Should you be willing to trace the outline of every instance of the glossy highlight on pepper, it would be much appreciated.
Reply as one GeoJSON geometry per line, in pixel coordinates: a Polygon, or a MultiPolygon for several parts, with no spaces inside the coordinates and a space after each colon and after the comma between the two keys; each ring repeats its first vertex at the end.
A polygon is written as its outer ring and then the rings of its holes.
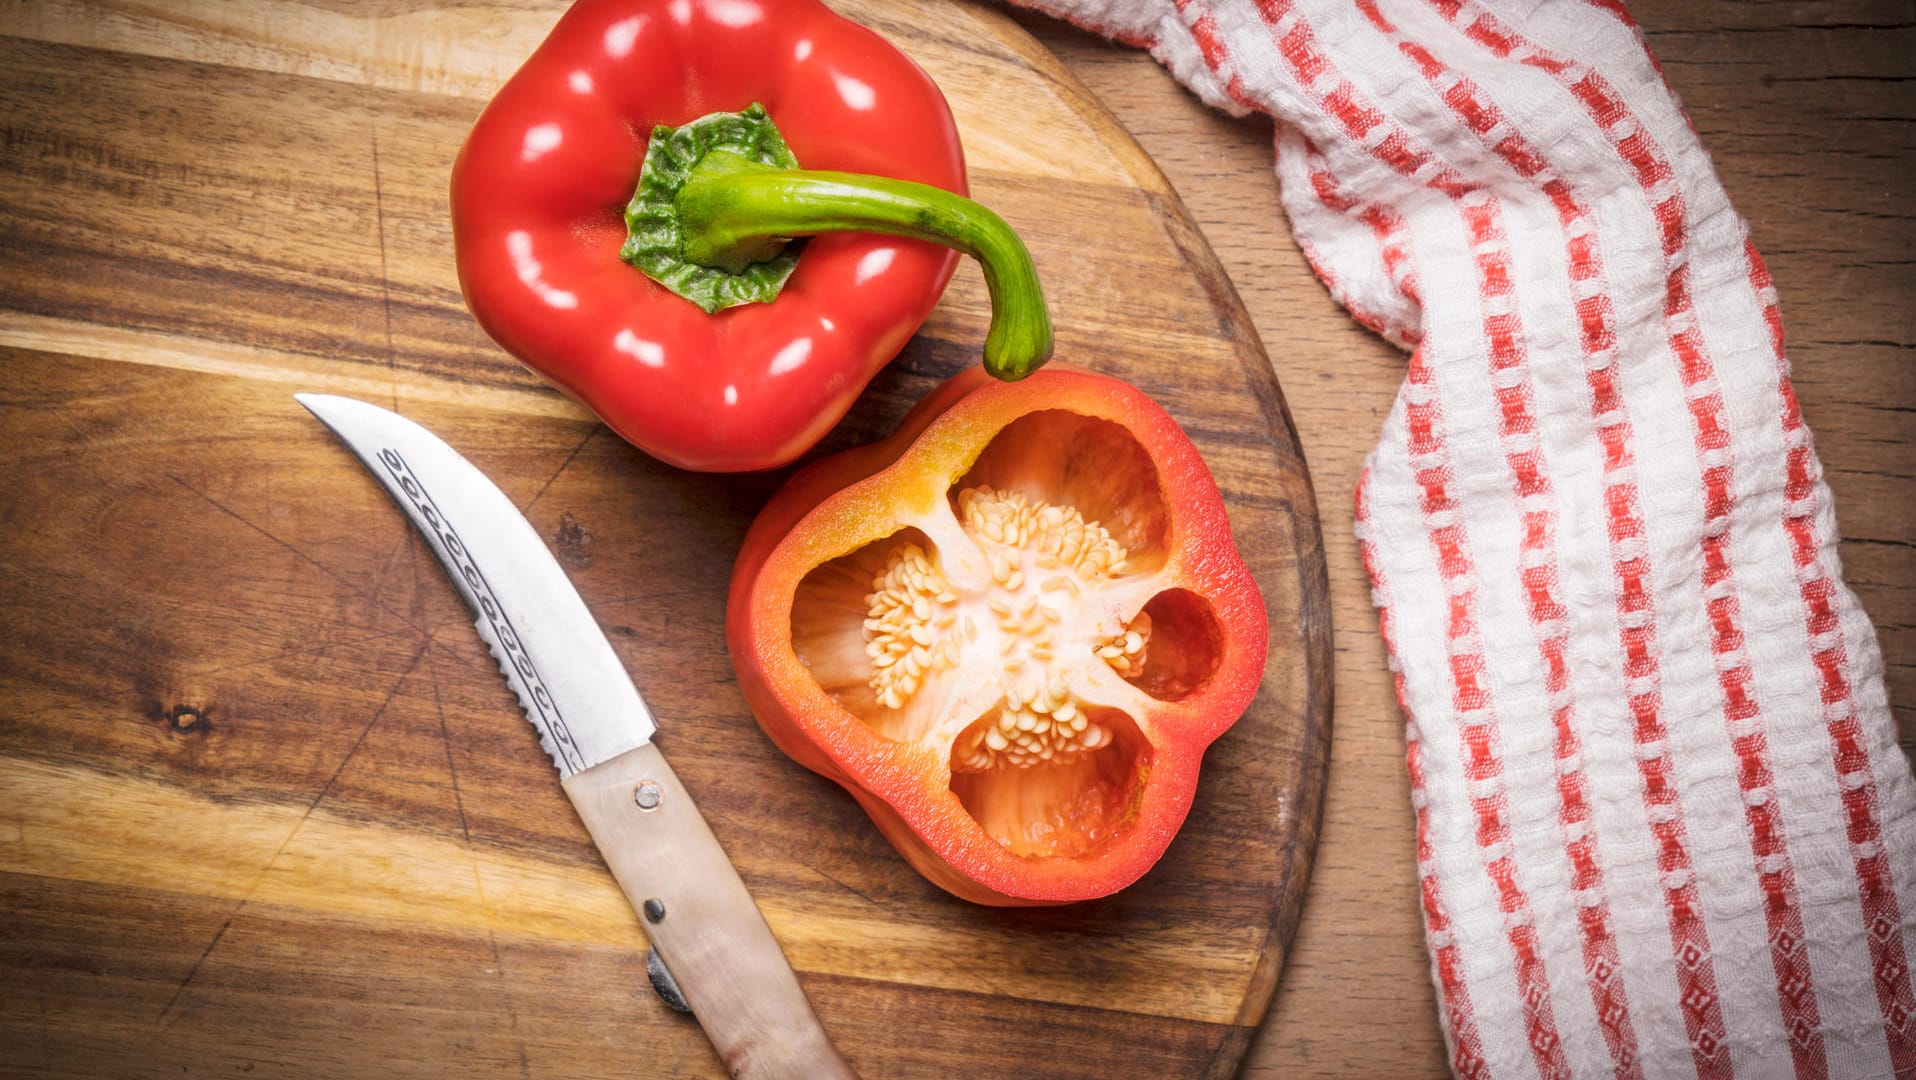
{"type": "Polygon", "coordinates": [[[1245,711],[1263,674],[1268,634],[1262,597],[1234,547],[1220,496],[1197,451],[1169,415],[1135,387],[1107,376],[1054,364],[1021,383],[994,382],[977,368],[953,378],[914,409],[891,439],[817,462],[793,477],[753,522],[734,571],[726,625],[736,673],[759,724],[790,757],[846,787],[910,863],[934,883],[963,898],[991,905],[1059,904],[1103,896],[1129,885],[1158,861],[1190,810],[1204,749],[1245,711]]]}
{"type": "Polygon", "coordinates": [[[588,407],[624,438],[667,463],[710,472],[766,469],[792,461],[836,424],[874,374],[901,349],[936,304],[956,265],[952,243],[984,260],[995,303],[1006,289],[1019,294],[992,323],[985,356],[1002,378],[1022,377],[1050,354],[1050,325],[1022,243],[1006,254],[999,232],[959,215],[937,229],[893,228],[867,215],[821,223],[820,205],[838,197],[816,187],[841,175],[870,188],[908,190],[940,207],[967,203],[963,157],[949,111],[931,79],[881,38],[811,0],[579,0],[486,108],[454,163],[451,198],[460,288],[478,323],[507,351],[588,407]],[[708,312],[620,260],[628,239],[625,219],[655,134],[714,114],[741,113],[760,102],[792,155],[771,181],[748,174],[739,188],[720,173],[753,171],[697,166],[674,208],[716,230],[686,232],[682,246],[707,264],[738,269],[783,258],[792,263],[774,297],[708,312]],[[782,242],[815,233],[794,261],[782,242]],[[792,194],[800,177],[812,188],[792,194]]]}

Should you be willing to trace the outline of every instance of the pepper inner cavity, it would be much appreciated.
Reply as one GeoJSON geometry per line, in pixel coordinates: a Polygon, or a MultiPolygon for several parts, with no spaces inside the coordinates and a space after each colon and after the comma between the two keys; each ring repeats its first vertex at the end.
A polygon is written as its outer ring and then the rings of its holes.
{"type": "Polygon", "coordinates": [[[893,550],[873,579],[862,630],[872,668],[869,684],[880,705],[898,711],[935,674],[961,668],[975,679],[995,679],[999,697],[995,712],[961,733],[950,756],[954,772],[979,772],[1002,767],[1027,768],[1109,746],[1113,732],[1091,719],[1070,687],[1069,669],[1094,657],[1127,679],[1142,672],[1151,634],[1151,617],[1141,612],[1125,626],[1096,613],[1087,595],[1125,571],[1127,552],[1108,530],[1069,505],[1051,504],[1016,491],[974,486],[958,493],[958,520],[990,565],[992,582],[978,591],[954,588],[920,544],[906,541],[893,550]]]}

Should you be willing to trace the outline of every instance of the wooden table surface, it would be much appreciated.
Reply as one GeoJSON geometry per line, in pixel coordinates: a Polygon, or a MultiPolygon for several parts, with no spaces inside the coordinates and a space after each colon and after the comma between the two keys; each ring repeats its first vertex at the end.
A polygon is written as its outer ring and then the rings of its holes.
{"type": "MultiPolygon", "coordinates": [[[[1349,511],[1356,474],[1403,376],[1403,355],[1352,322],[1317,285],[1289,233],[1272,173],[1269,120],[1231,118],[1205,109],[1145,56],[1035,15],[1017,19],[1060,57],[1138,139],[1174,184],[1235,282],[1277,370],[1313,471],[1329,566],[1336,649],[1336,705],[1330,780],[1314,875],[1277,995],[1243,1070],[1245,1077],[1444,1075],[1443,1049],[1416,906],[1415,862],[1403,734],[1351,529],[1349,511]]],[[[1777,278],[1800,398],[1836,495],[1846,575],[1879,629],[1906,752],[1916,745],[1916,524],[1916,451],[1906,433],[1916,397],[1913,247],[1916,229],[1901,202],[1916,141],[1916,8],[1906,0],[1637,0],[1631,5],[1777,278]]]]}
{"type": "MultiPolygon", "coordinates": [[[[1270,120],[1230,118],[1206,109],[1143,55],[1040,18],[1019,17],[1113,111],[1170,177],[1235,282],[1273,359],[1311,467],[1322,516],[1333,603],[1336,665],[1332,765],[1314,875],[1276,999],[1242,1071],[1245,1077],[1444,1075],[1443,1047],[1417,912],[1413,841],[1403,730],[1350,524],[1354,482],[1402,378],[1404,356],[1354,323],[1318,288],[1287,227],[1271,170],[1270,120]]],[[[1634,0],[1630,5],[1777,280],[1799,395],[1836,498],[1845,573],[1878,629],[1905,753],[1916,748],[1916,463],[1910,425],[1916,403],[1915,226],[1905,201],[1916,142],[1916,4],[1868,0],[1756,3],[1733,0],[1634,0]]]]}

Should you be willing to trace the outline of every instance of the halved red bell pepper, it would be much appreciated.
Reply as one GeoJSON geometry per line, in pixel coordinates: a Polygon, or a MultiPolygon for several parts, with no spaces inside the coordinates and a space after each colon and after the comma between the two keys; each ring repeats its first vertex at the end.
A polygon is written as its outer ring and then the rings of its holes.
{"type": "Polygon", "coordinates": [[[1134,882],[1158,861],[1190,810],[1203,752],[1250,704],[1264,668],[1268,634],[1262,597],[1234,546],[1221,496],[1197,451],[1169,414],[1131,384],[1057,363],[1015,385],[992,381],[976,368],[952,378],[918,405],[890,439],[816,462],[791,478],[752,524],[735,567],[728,604],[728,646],[745,695],[762,728],[790,757],[848,789],[913,867],[953,894],[987,905],[1059,904],[1106,895],[1134,882]]]}
{"type": "Polygon", "coordinates": [[[587,406],[623,437],[667,463],[711,472],[770,468],[797,458],[839,420],[872,376],[900,350],[933,308],[955,268],[954,248],[981,259],[995,309],[983,361],[1000,378],[1020,378],[1048,358],[1052,334],[1030,256],[1004,221],[969,199],[957,131],[942,95],[924,71],[877,35],[808,0],[579,0],[484,111],[455,161],[450,193],[460,287],[476,320],[506,350],[587,406]]]}

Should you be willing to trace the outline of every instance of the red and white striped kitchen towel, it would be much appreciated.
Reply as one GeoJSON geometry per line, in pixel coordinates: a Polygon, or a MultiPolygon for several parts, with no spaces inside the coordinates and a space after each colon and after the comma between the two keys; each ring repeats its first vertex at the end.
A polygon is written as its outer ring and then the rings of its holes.
{"type": "Polygon", "coordinates": [[[1874,630],[1840,578],[1832,503],[1789,381],[1776,296],[1766,269],[1632,20],[1616,0],[1019,0],[1145,48],[1210,104],[1277,119],[1276,165],[1291,226],[1321,279],[1356,318],[1411,351],[1405,381],[1360,483],[1356,524],[1407,725],[1423,912],[1452,1066],[1459,1076],[1879,1076],[1916,1074],[1916,792],[1888,710],[1874,630]]]}

